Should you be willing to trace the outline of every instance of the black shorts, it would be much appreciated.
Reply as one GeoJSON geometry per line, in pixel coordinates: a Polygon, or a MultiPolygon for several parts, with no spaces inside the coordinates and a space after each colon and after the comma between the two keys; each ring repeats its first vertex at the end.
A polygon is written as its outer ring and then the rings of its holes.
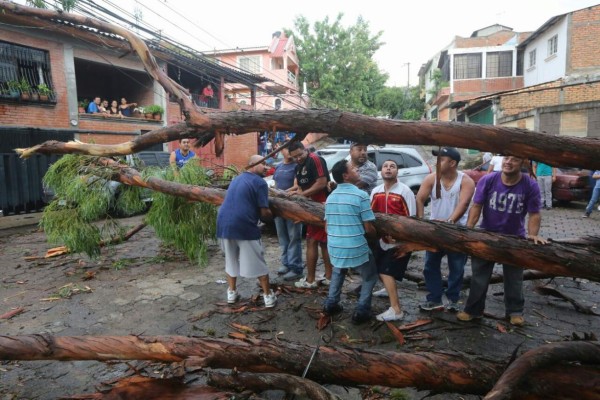
{"type": "Polygon", "coordinates": [[[385,250],[379,248],[376,255],[377,273],[387,275],[394,277],[398,281],[402,281],[409,261],[412,253],[408,253],[398,259],[395,255],[396,248],[385,250]]]}

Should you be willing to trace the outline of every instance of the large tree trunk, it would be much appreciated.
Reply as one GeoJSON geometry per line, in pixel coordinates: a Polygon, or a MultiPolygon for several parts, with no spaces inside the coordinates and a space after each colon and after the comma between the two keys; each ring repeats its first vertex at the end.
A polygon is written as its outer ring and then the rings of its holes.
{"type": "MultiPolygon", "coordinates": [[[[163,362],[184,362],[188,365],[265,373],[286,373],[300,377],[314,350],[308,345],[277,342],[265,340],[240,340],[205,338],[193,338],[178,336],[102,336],[58,337],[47,335],[25,335],[21,336],[0,336],[0,360],[96,360],[100,361],[119,360],[147,360],[163,362]]],[[[391,387],[409,387],[437,392],[453,392],[477,394],[486,394],[501,375],[503,368],[502,364],[488,359],[451,352],[418,352],[412,353],[390,352],[321,346],[308,371],[307,378],[316,382],[355,386],[360,385],[379,385],[391,387]]],[[[583,378],[596,384],[595,389],[597,395],[600,385],[600,376],[596,367],[575,367],[568,364],[555,364],[542,367],[532,374],[532,378],[545,381],[545,374],[559,371],[574,383],[583,378]]],[[[598,352],[598,345],[589,343],[590,352],[598,352]]],[[[538,350],[542,355],[546,346],[541,346],[538,350]]],[[[587,357],[582,357],[581,361],[595,361],[587,357]]],[[[580,358],[571,356],[570,360],[580,358]]]]}
{"type": "MultiPolygon", "coordinates": [[[[600,282],[600,251],[565,244],[551,243],[544,245],[536,245],[531,241],[507,235],[503,235],[480,230],[473,230],[446,223],[377,213],[374,224],[379,235],[388,234],[400,241],[410,242],[410,249],[440,249],[465,253],[502,263],[514,264],[523,268],[537,270],[551,275],[580,277],[600,282]]],[[[193,200],[219,205],[223,202],[226,190],[208,188],[171,182],[152,177],[145,181],[135,169],[125,167],[110,159],[100,159],[102,165],[113,166],[118,172],[112,178],[125,184],[145,187],[160,192],[193,200]]],[[[288,197],[280,191],[271,191],[270,196],[270,207],[274,214],[290,220],[323,226],[323,205],[298,196],[288,197]]]]}
{"type": "MultiPolygon", "coordinates": [[[[556,365],[562,362],[575,362],[579,363],[600,365],[600,346],[588,342],[565,342],[546,345],[539,348],[528,351],[512,363],[485,398],[487,400],[504,400],[522,398],[518,395],[520,383],[528,377],[534,371],[550,365],[556,365]]],[[[593,380],[593,382],[581,382],[585,385],[594,384],[586,392],[585,398],[598,398],[600,395],[600,372],[593,380]]],[[[564,398],[568,397],[573,398],[582,399],[583,392],[576,396],[571,394],[560,398],[564,398]]],[[[571,391],[570,384],[567,392],[571,391]]],[[[551,395],[556,396],[556,391],[551,395]]]]}
{"type": "Polygon", "coordinates": [[[147,133],[129,142],[117,145],[97,145],[72,142],[66,143],[51,141],[26,149],[16,149],[24,158],[36,153],[77,153],[95,155],[121,155],[139,151],[154,144],[186,137],[200,137],[203,144],[212,138],[211,133],[222,132],[241,134],[276,129],[282,131],[292,131],[304,134],[310,132],[320,132],[327,133],[332,137],[342,137],[353,140],[362,140],[372,143],[393,144],[449,145],[451,146],[497,152],[501,150],[503,154],[519,156],[549,163],[554,166],[574,166],[600,170],[600,141],[589,138],[578,138],[562,136],[554,136],[521,129],[497,126],[461,123],[385,120],[334,110],[311,110],[213,112],[206,114],[206,122],[202,124],[180,124],[147,133]]]}

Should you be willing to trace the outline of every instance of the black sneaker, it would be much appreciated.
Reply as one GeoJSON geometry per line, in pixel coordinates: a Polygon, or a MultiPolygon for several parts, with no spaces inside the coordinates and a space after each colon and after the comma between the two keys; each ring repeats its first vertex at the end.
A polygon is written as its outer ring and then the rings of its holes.
{"type": "Polygon", "coordinates": [[[351,319],[354,324],[362,324],[371,320],[371,313],[369,312],[363,312],[355,311],[352,316],[351,319]]]}
{"type": "Polygon", "coordinates": [[[421,310],[428,311],[437,311],[442,310],[444,309],[444,305],[442,303],[438,303],[429,301],[426,301],[418,305],[421,310]]]}
{"type": "Polygon", "coordinates": [[[339,304],[332,304],[330,305],[326,305],[323,307],[323,311],[325,314],[332,315],[338,314],[342,312],[343,310],[343,306],[339,304]]]}

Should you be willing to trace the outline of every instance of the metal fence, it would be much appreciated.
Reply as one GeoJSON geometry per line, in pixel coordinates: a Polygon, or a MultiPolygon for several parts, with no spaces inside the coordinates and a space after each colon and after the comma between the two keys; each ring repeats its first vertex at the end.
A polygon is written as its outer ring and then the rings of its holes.
{"type": "Polygon", "coordinates": [[[35,155],[26,160],[20,159],[18,155],[14,153],[0,153],[0,207],[4,215],[26,213],[41,210],[45,205],[42,199],[42,179],[49,167],[51,163],[55,162],[61,156],[55,155],[35,155]]]}
{"type": "Polygon", "coordinates": [[[27,159],[20,159],[13,149],[20,147],[29,147],[50,140],[68,141],[73,139],[74,135],[73,131],[49,130],[30,128],[6,128],[0,128],[0,209],[4,215],[26,213],[42,210],[44,206],[43,197],[42,179],[51,164],[60,158],[60,155],[47,155],[37,154],[27,159]]]}

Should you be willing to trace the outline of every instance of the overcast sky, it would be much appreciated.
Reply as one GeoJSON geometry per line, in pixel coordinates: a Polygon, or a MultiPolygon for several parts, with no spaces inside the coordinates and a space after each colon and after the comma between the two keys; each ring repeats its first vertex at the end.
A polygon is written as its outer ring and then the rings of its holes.
{"type": "Polygon", "coordinates": [[[261,0],[255,1],[241,0],[213,1],[178,0],[97,0],[104,5],[117,4],[131,14],[136,7],[141,10],[143,20],[162,30],[168,35],[199,50],[223,49],[268,46],[273,32],[286,28],[292,28],[295,16],[304,15],[312,24],[328,16],[331,22],[341,11],[344,15],[342,23],[347,26],[355,23],[358,16],[362,16],[369,24],[372,34],[383,30],[382,41],[386,43],[375,55],[380,69],[391,75],[387,86],[405,86],[410,76],[410,85],[418,84],[417,74],[420,67],[457,36],[469,37],[473,31],[498,23],[512,28],[518,32],[534,31],[550,18],[554,16],[600,3],[600,0],[504,0],[500,1],[480,0],[419,0],[411,1],[369,0],[313,0],[285,1],[261,0]]]}

